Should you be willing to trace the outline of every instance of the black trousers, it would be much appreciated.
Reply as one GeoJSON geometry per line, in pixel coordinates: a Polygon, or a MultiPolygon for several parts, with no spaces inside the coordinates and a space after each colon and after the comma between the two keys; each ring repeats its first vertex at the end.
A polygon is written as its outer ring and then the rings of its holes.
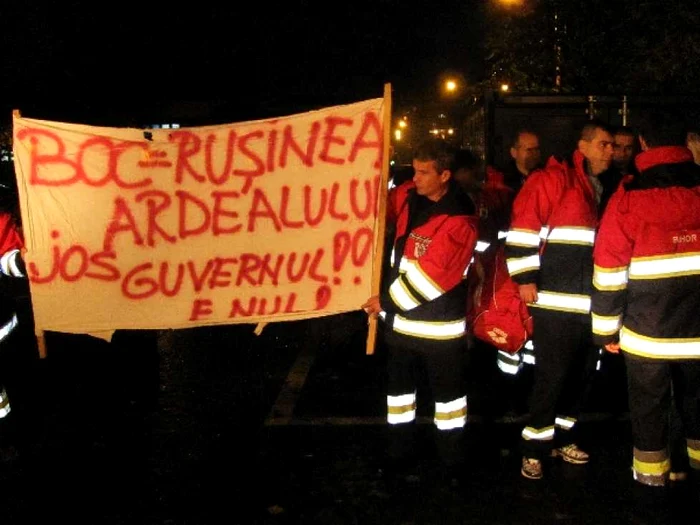
{"type": "MultiPolygon", "coordinates": [[[[464,376],[466,349],[466,340],[462,338],[454,341],[419,340],[401,336],[395,336],[388,339],[387,344],[388,399],[405,397],[409,399],[416,394],[421,378],[426,378],[436,407],[442,404],[454,404],[458,409],[463,399],[465,404],[462,419],[466,421],[466,389],[464,376]]],[[[457,413],[451,422],[455,428],[449,428],[441,420],[442,428],[435,419],[437,428],[435,440],[438,456],[448,466],[458,465],[464,462],[463,437],[463,425],[459,424],[460,416],[457,413]]],[[[391,421],[391,403],[389,403],[389,456],[395,459],[406,459],[414,453],[415,427],[415,410],[412,417],[407,413],[401,422],[391,421]]]]}
{"type": "MultiPolygon", "coordinates": [[[[625,353],[628,381],[630,415],[634,447],[641,451],[666,451],[669,446],[669,427],[675,411],[680,420],[686,439],[694,441],[697,445],[700,440],[700,360],[675,361],[659,359],[644,358],[625,353]]],[[[693,467],[700,468],[700,462],[690,462],[693,467]]],[[[671,467],[678,468],[678,464],[671,467]]]]}
{"type": "Polygon", "coordinates": [[[530,309],[533,316],[534,326],[533,342],[536,354],[536,362],[534,366],[534,382],[529,401],[530,421],[523,431],[521,444],[523,453],[526,457],[541,458],[554,446],[559,447],[576,442],[575,424],[590,387],[598,356],[597,351],[593,345],[590,318],[584,315],[554,311],[534,307],[530,309]]]}

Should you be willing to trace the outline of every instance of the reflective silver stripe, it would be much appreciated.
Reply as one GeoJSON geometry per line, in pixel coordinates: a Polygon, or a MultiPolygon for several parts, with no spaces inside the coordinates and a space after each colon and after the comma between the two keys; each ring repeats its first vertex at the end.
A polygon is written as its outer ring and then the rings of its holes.
{"type": "Polygon", "coordinates": [[[531,231],[513,229],[508,231],[506,238],[506,244],[512,246],[526,247],[533,248],[538,248],[541,240],[539,234],[531,231]]]}
{"type": "Polygon", "coordinates": [[[434,423],[439,430],[449,430],[464,427],[466,423],[467,407],[467,398],[465,396],[446,403],[435,402],[435,412],[434,423]]]}
{"type": "Polygon", "coordinates": [[[465,279],[468,275],[469,270],[471,266],[474,261],[474,258],[472,257],[469,263],[465,269],[463,273],[463,279],[465,279]]]}
{"type": "Polygon", "coordinates": [[[394,323],[393,327],[395,331],[408,335],[440,340],[457,338],[463,336],[466,330],[466,320],[446,322],[434,322],[409,320],[397,315],[394,317],[394,323]]]}
{"type": "Polygon", "coordinates": [[[579,228],[571,227],[567,228],[560,227],[556,228],[553,228],[546,237],[548,242],[557,243],[572,243],[592,246],[594,244],[595,234],[595,230],[588,228],[579,228]]]}
{"type": "Polygon", "coordinates": [[[643,336],[634,332],[623,326],[620,332],[620,345],[623,350],[637,355],[653,357],[680,358],[693,358],[700,357],[700,338],[657,339],[643,336]]]}
{"type": "Polygon", "coordinates": [[[542,226],[539,232],[539,236],[542,240],[546,240],[548,236],[549,232],[549,227],[547,226],[542,226]]]}
{"type": "Polygon", "coordinates": [[[20,257],[20,249],[14,249],[7,252],[0,257],[0,271],[4,274],[8,276],[19,277],[24,277],[24,275],[19,269],[17,261],[17,258],[20,257]]]}
{"type": "Polygon", "coordinates": [[[612,270],[607,270],[598,266],[594,266],[593,283],[596,288],[603,291],[612,291],[625,289],[628,282],[628,267],[612,270]]]}
{"type": "Polygon", "coordinates": [[[519,353],[512,355],[505,352],[499,350],[497,354],[497,365],[500,370],[505,373],[512,375],[516,375],[522,367],[522,363],[520,361],[519,353]]]}
{"type": "Polygon", "coordinates": [[[645,260],[641,259],[632,259],[629,269],[629,279],[650,279],[658,277],[668,277],[700,274],[700,254],[691,254],[689,255],[676,255],[672,257],[664,258],[657,258],[645,260]]]}
{"type": "Polygon", "coordinates": [[[400,277],[398,278],[390,285],[389,293],[393,301],[404,311],[412,309],[420,305],[417,299],[412,296],[405,286],[400,277]]]}
{"type": "Polygon", "coordinates": [[[528,271],[538,270],[540,266],[539,254],[529,256],[520,258],[511,258],[507,259],[507,267],[510,275],[514,275],[528,271]]]}
{"type": "Polygon", "coordinates": [[[395,250],[396,249],[392,248],[390,256],[390,264],[392,268],[395,264],[395,250]]]}
{"type": "Polygon", "coordinates": [[[400,260],[399,271],[401,273],[406,273],[413,263],[408,259],[406,257],[402,257],[401,262],[400,260]]]}
{"type": "Polygon", "coordinates": [[[382,320],[386,320],[386,312],[384,311],[380,311],[378,315],[382,320]]]}
{"type": "Polygon", "coordinates": [[[388,410],[387,415],[387,422],[390,424],[408,423],[416,419],[416,392],[397,396],[387,396],[387,406],[388,410]]]}
{"type": "Polygon", "coordinates": [[[574,427],[576,420],[571,418],[564,418],[556,417],[555,420],[555,425],[568,430],[574,427]]]}
{"type": "Polygon", "coordinates": [[[490,245],[490,243],[483,241],[477,241],[474,251],[481,253],[482,253],[488,249],[490,245]]]}
{"type": "Polygon", "coordinates": [[[544,429],[538,431],[532,427],[527,427],[523,429],[521,434],[523,438],[527,440],[548,441],[552,440],[555,432],[554,427],[548,427],[544,429]]]}
{"type": "Polygon", "coordinates": [[[525,353],[524,355],[523,353],[523,363],[526,364],[534,365],[536,363],[536,359],[534,355],[529,353],[525,353]]]}
{"type": "Polygon", "coordinates": [[[498,231],[497,236],[498,240],[507,238],[508,232],[509,231],[498,231]]]}
{"type": "Polygon", "coordinates": [[[431,281],[429,277],[424,274],[417,263],[412,263],[410,267],[407,270],[406,277],[412,286],[428,300],[433,300],[442,295],[444,291],[431,281]]]}
{"type": "Polygon", "coordinates": [[[534,346],[533,341],[529,339],[529,340],[526,341],[524,345],[524,348],[528,350],[534,351],[534,346]]]}
{"type": "Polygon", "coordinates": [[[15,328],[18,324],[18,319],[15,313],[9,322],[8,322],[0,328],[0,341],[4,340],[15,328]]]}
{"type": "Polygon", "coordinates": [[[594,334],[601,335],[614,335],[621,329],[622,315],[614,316],[601,316],[594,313],[592,315],[592,330],[594,334]]]}
{"type": "Polygon", "coordinates": [[[589,313],[591,300],[589,296],[574,294],[567,294],[554,292],[540,291],[538,294],[538,299],[534,306],[572,312],[589,313]]]}

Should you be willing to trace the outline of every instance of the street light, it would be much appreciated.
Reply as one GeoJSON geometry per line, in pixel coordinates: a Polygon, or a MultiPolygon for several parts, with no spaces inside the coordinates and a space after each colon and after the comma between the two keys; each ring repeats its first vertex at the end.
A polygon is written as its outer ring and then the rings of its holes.
{"type": "Polygon", "coordinates": [[[452,79],[448,79],[445,83],[445,88],[448,93],[454,93],[457,89],[457,83],[456,81],[452,79]]]}

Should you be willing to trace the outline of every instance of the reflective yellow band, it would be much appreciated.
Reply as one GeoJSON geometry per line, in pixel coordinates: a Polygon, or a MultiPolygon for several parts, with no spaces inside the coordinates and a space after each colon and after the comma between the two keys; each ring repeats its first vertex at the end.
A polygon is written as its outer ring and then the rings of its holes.
{"type": "Polygon", "coordinates": [[[622,315],[614,316],[601,316],[594,313],[592,315],[592,330],[594,334],[605,336],[616,334],[621,329],[622,315]]]}
{"type": "Polygon", "coordinates": [[[391,284],[389,291],[390,296],[395,304],[405,311],[412,309],[420,305],[420,303],[408,290],[403,282],[401,277],[399,277],[391,284]]]}
{"type": "Polygon", "coordinates": [[[628,279],[628,267],[611,269],[606,269],[598,266],[594,266],[593,283],[596,289],[603,291],[616,291],[625,289],[627,287],[628,279]]]}
{"type": "Polygon", "coordinates": [[[534,271],[540,269],[540,263],[539,254],[529,256],[520,258],[507,258],[507,265],[508,271],[511,276],[530,271],[534,271]]]}
{"type": "Polygon", "coordinates": [[[638,258],[633,258],[630,263],[629,274],[629,279],[651,279],[669,277],[674,277],[692,275],[700,275],[700,254],[694,253],[688,254],[658,257],[638,258]]]}
{"type": "Polygon", "coordinates": [[[466,320],[458,320],[446,322],[441,322],[419,321],[406,319],[398,315],[395,315],[393,329],[398,332],[406,335],[438,340],[446,340],[460,338],[466,333],[466,320]]]}
{"type": "Polygon", "coordinates": [[[467,409],[467,398],[465,396],[446,403],[435,402],[435,412],[434,423],[439,430],[449,430],[464,427],[466,423],[467,409]]]}
{"type": "Polygon", "coordinates": [[[388,409],[387,416],[387,422],[390,424],[408,423],[416,419],[416,392],[397,396],[387,396],[387,405],[388,409]]]}
{"type": "Polygon", "coordinates": [[[540,244],[540,237],[538,233],[530,230],[523,230],[513,229],[508,232],[506,238],[506,245],[515,247],[534,248],[538,248],[540,244]]]}
{"type": "Polygon", "coordinates": [[[423,272],[418,263],[413,262],[407,270],[406,277],[412,287],[428,300],[433,300],[444,294],[444,290],[437,285],[428,275],[423,272]]]}
{"type": "Polygon", "coordinates": [[[546,441],[550,441],[553,439],[555,431],[554,426],[550,426],[540,430],[538,430],[532,427],[528,427],[524,428],[521,434],[524,439],[529,440],[546,441]]]}
{"type": "Polygon", "coordinates": [[[593,229],[581,227],[570,227],[566,228],[558,227],[550,231],[547,237],[547,242],[554,243],[558,243],[584,245],[593,246],[595,237],[595,232],[593,229]]]}
{"type": "Polygon", "coordinates": [[[700,358],[700,338],[654,338],[641,335],[634,332],[627,327],[623,326],[620,332],[620,345],[623,350],[629,353],[645,357],[681,358],[700,358]]]}
{"type": "Polygon", "coordinates": [[[578,313],[590,313],[590,296],[577,294],[569,294],[557,292],[543,291],[538,291],[538,301],[532,304],[532,306],[548,309],[571,312],[578,313]]]}

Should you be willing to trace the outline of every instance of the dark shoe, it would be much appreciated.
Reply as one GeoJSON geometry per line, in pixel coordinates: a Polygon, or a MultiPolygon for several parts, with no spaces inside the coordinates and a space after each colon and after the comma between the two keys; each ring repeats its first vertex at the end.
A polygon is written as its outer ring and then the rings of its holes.
{"type": "Polygon", "coordinates": [[[539,459],[523,457],[522,460],[521,472],[522,476],[528,479],[535,480],[540,480],[543,476],[542,462],[539,459]]]}
{"type": "Polygon", "coordinates": [[[560,457],[565,461],[572,464],[580,465],[588,463],[590,458],[588,454],[582,450],[575,444],[571,444],[559,448],[553,449],[551,455],[554,457],[560,457]]]}

